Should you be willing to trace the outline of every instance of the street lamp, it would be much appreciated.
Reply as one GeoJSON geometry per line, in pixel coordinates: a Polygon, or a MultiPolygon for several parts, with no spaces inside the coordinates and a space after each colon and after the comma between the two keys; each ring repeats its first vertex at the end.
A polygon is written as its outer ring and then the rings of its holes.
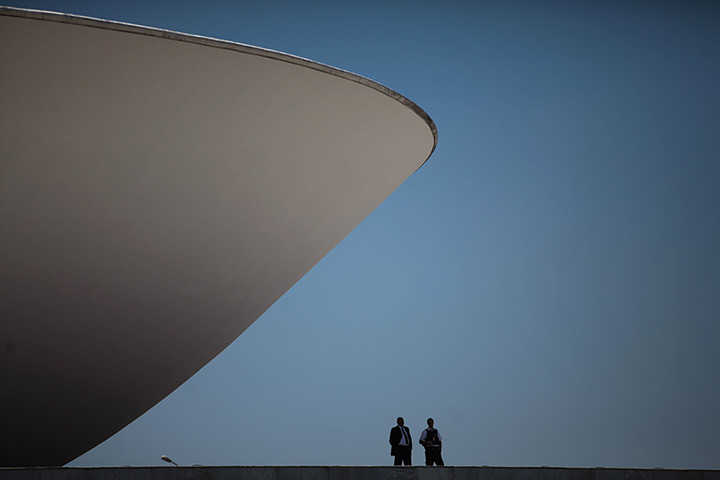
{"type": "Polygon", "coordinates": [[[175,462],[167,456],[165,455],[161,455],[161,459],[166,462],[169,463],[171,463],[176,466],[180,466],[175,462]]]}

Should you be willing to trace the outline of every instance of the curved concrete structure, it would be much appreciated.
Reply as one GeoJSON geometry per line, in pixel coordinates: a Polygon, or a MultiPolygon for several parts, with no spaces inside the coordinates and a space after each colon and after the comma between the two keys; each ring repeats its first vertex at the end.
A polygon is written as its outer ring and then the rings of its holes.
{"type": "Polygon", "coordinates": [[[233,43],[81,17],[14,9],[0,9],[0,202],[1,248],[0,397],[1,465],[62,465],[106,439],[161,400],[225,348],[425,161],[436,145],[436,128],[428,116],[408,99],[370,80],[293,56],[233,43]]]}

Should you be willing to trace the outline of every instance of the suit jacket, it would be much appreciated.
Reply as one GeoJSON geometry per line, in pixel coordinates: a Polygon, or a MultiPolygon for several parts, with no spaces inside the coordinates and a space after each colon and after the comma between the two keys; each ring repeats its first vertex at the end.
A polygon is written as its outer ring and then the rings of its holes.
{"type": "MultiPolygon", "coordinates": [[[[398,424],[390,430],[389,442],[391,445],[391,456],[396,456],[398,453],[397,448],[402,438],[402,433],[398,424]]],[[[412,440],[409,429],[406,425],[402,428],[404,428],[408,437],[409,444],[408,447],[412,450],[412,440]]]]}

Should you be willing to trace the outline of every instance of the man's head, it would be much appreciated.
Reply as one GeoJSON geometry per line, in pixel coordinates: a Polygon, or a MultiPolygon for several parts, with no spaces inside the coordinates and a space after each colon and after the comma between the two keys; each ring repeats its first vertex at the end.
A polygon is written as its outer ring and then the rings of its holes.
{"type": "Polygon", "coordinates": [[[432,429],[433,428],[434,422],[433,418],[429,418],[428,417],[427,422],[428,427],[432,429]]]}
{"type": "Polygon", "coordinates": [[[404,421],[403,417],[398,417],[397,419],[397,423],[399,426],[403,426],[404,425],[404,421]]]}

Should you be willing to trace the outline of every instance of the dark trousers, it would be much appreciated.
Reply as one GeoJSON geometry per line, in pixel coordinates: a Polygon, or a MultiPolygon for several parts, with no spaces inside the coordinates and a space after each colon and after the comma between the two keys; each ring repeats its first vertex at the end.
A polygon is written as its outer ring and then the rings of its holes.
{"type": "Polygon", "coordinates": [[[426,466],[432,466],[434,462],[438,466],[445,466],[441,454],[441,448],[435,447],[425,447],[425,462],[426,466]]]}
{"type": "Polygon", "coordinates": [[[408,466],[412,465],[411,458],[411,447],[407,446],[403,446],[397,445],[399,446],[395,446],[395,450],[396,454],[394,458],[394,465],[397,466],[404,464],[404,465],[408,466]]]}

